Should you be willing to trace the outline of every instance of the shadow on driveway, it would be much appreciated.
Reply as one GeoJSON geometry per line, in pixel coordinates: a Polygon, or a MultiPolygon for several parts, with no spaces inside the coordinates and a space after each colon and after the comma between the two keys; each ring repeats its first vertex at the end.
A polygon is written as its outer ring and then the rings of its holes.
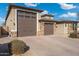
{"type": "Polygon", "coordinates": [[[0,44],[0,56],[11,56],[12,54],[10,49],[10,45],[7,43],[3,44],[0,44]]]}

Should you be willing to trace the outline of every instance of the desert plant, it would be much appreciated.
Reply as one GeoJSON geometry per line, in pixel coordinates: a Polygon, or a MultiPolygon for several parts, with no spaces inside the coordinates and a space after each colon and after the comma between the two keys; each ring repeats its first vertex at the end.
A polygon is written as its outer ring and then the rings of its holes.
{"type": "Polygon", "coordinates": [[[25,52],[29,50],[29,46],[26,45],[23,41],[19,40],[14,40],[9,43],[10,49],[13,55],[14,54],[19,55],[19,54],[23,54],[25,52]]]}
{"type": "Polygon", "coordinates": [[[77,38],[79,38],[79,33],[77,33],[77,38]]]}
{"type": "Polygon", "coordinates": [[[73,38],[77,38],[77,33],[73,32],[74,33],[70,33],[69,37],[73,38]]]}

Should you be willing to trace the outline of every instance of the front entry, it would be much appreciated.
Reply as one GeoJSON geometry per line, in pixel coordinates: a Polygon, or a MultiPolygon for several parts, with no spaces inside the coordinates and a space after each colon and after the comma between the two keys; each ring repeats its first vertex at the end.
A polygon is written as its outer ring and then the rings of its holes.
{"type": "Polygon", "coordinates": [[[52,35],[53,33],[53,23],[45,23],[44,26],[44,35],[52,35]]]}

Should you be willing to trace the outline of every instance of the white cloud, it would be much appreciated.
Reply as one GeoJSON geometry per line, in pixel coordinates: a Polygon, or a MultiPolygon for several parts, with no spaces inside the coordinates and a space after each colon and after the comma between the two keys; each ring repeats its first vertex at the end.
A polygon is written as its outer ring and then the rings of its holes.
{"type": "Polygon", "coordinates": [[[77,13],[68,12],[68,13],[60,15],[59,17],[77,17],[77,13]]]}
{"type": "Polygon", "coordinates": [[[4,18],[0,17],[0,26],[3,22],[4,24],[5,19],[4,21],[4,18]]]}
{"type": "Polygon", "coordinates": [[[31,6],[35,7],[39,4],[35,3],[23,3],[27,6],[31,6]]]}
{"type": "Polygon", "coordinates": [[[3,21],[3,19],[4,18],[0,17],[0,21],[3,21]]]}
{"type": "Polygon", "coordinates": [[[67,14],[64,14],[60,15],[60,17],[68,17],[68,15],[67,14]]]}
{"type": "Polygon", "coordinates": [[[48,12],[49,11],[45,10],[41,13],[44,14],[48,14],[48,12]]]}
{"type": "Polygon", "coordinates": [[[6,11],[8,11],[8,7],[6,7],[6,11]]]}
{"type": "Polygon", "coordinates": [[[67,10],[72,9],[78,7],[76,6],[75,6],[72,4],[60,3],[58,4],[62,7],[60,8],[67,10]]]}
{"type": "Polygon", "coordinates": [[[78,16],[77,15],[77,13],[74,13],[68,12],[68,15],[74,17],[78,16]]]}

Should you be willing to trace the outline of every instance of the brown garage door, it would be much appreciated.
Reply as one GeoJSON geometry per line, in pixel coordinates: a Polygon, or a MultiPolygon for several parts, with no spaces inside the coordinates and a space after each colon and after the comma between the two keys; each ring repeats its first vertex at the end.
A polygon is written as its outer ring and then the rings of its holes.
{"type": "Polygon", "coordinates": [[[53,23],[45,23],[44,26],[44,34],[47,35],[52,35],[53,33],[53,23]]]}
{"type": "Polygon", "coordinates": [[[29,36],[36,35],[36,13],[27,12],[19,11],[18,12],[18,36],[21,36],[19,37],[24,36],[29,36]]]}

